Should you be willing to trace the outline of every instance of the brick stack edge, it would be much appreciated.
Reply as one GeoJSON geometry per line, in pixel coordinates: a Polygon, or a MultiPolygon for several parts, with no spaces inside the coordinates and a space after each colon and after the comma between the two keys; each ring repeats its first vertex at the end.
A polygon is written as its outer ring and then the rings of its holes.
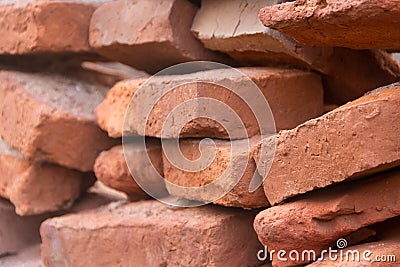
{"type": "MultiPolygon", "coordinates": [[[[400,262],[400,94],[400,65],[389,53],[400,51],[400,1],[349,0],[325,1],[303,0],[288,1],[274,0],[150,0],[8,0],[0,2],[0,161],[0,266],[213,266],[398,266],[400,262]],[[276,133],[264,137],[252,111],[238,95],[216,85],[225,81],[235,84],[244,84],[242,78],[223,68],[183,74],[165,75],[149,79],[150,75],[173,65],[193,61],[213,61],[234,67],[250,79],[268,102],[275,121],[276,133]],[[199,103],[190,113],[196,117],[179,129],[177,124],[171,124],[169,135],[163,136],[164,123],[176,106],[201,97],[215,99],[231,107],[242,121],[245,132],[232,137],[223,125],[203,116],[199,103]],[[146,122],[141,115],[125,122],[125,114],[135,93],[148,81],[152,90],[144,93],[158,95],[169,85],[178,85],[155,104],[146,122]],[[180,169],[167,155],[164,145],[179,138],[179,150],[188,160],[196,160],[205,151],[215,149],[215,156],[207,167],[195,172],[180,169]],[[324,249],[337,248],[340,238],[348,243],[341,252],[370,250],[373,255],[393,255],[398,262],[345,262],[323,255],[324,249]],[[182,187],[198,187],[217,181],[219,177],[238,181],[229,192],[217,199],[209,199],[216,192],[190,193],[182,187]],[[166,181],[156,183],[158,197],[177,203],[210,203],[190,208],[178,207],[155,200],[136,181],[154,182],[154,176],[162,176],[166,181]],[[319,261],[301,258],[259,258],[266,248],[270,251],[314,251],[319,261]],[[145,138],[147,144],[142,148],[140,137],[123,146],[122,141],[126,133],[145,138]],[[248,189],[253,178],[263,183],[253,191],[248,189]],[[134,154],[134,160],[127,166],[128,150],[134,154]],[[233,146],[238,147],[241,153],[233,154],[233,146]],[[273,159],[269,158],[272,147],[276,151],[273,159]],[[201,142],[205,138],[213,140],[213,144],[201,142]],[[199,76],[211,83],[198,82],[199,76]]],[[[214,110],[221,116],[229,116],[222,110],[214,110]]],[[[184,117],[186,110],[177,114],[184,117]]]]}

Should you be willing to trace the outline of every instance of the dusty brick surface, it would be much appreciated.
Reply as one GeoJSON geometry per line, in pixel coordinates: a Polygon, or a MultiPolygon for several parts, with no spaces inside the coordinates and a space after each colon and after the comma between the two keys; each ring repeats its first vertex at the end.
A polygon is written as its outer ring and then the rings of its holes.
{"type": "Polygon", "coordinates": [[[170,208],[156,201],[145,201],[136,203],[125,204],[116,202],[96,211],[54,218],[46,221],[41,225],[42,249],[42,256],[44,263],[48,266],[55,266],[61,263],[65,263],[71,266],[82,266],[102,264],[109,265],[129,265],[134,261],[135,265],[146,266],[174,266],[178,265],[205,266],[231,266],[256,265],[260,263],[255,255],[260,248],[260,244],[251,226],[251,222],[254,217],[254,213],[233,209],[226,209],[210,206],[185,209],[170,208]]]}
{"type": "Polygon", "coordinates": [[[18,152],[9,148],[7,144],[0,139],[0,171],[2,174],[0,178],[0,196],[10,200],[15,207],[17,215],[33,215],[56,211],[68,208],[93,181],[93,177],[89,175],[55,165],[49,164],[33,164],[23,158],[23,156],[18,152]]]}
{"type": "Polygon", "coordinates": [[[256,16],[262,7],[273,5],[283,1],[273,0],[266,1],[262,0],[253,1],[239,0],[223,0],[217,1],[205,0],[195,18],[192,27],[192,31],[202,42],[209,49],[227,53],[241,63],[260,66],[265,65],[289,65],[301,68],[306,68],[315,70],[322,74],[326,94],[325,98],[332,102],[341,104],[359,97],[369,90],[398,81],[400,74],[399,66],[385,53],[380,51],[359,51],[343,48],[309,46],[301,44],[285,34],[263,26],[256,16]]]}
{"type": "MultiPolygon", "coordinates": [[[[309,121],[291,130],[281,132],[275,137],[276,147],[275,155],[269,173],[265,174],[265,168],[268,158],[256,150],[254,157],[258,163],[258,170],[263,177],[267,176],[264,182],[264,189],[270,204],[276,204],[288,198],[319,188],[325,187],[332,184],[365,176],[396,166],[400,164],[400,128],[398,122],[400,115],[400,88],[397,83],[386,88],[380,88],[363,97],[338,108],[318,118],[309,121]]],[[[270,144],[270,140],[264,139],[257,149],[263,146],[267,149],[270,144]]]]}
{"type": "Polygon", "coordinates": [[[0,54],[12,54],[10,55],[51,52],[87,52],[91,50],[89,43],[89,30],[90,18],[96,7],[102,1],[3,1],[0,5],[0,33],[2,37],[0,41],[0,54]]]}
{"type": "Polygon", "coordinates": [[[100,129],[95,121],[94,109],[104,98],[106,91],[102,86],[79,81],[56,75],[36,74],[30,74],[12,71],[0,71],[0,78],[1,82],[0,89],[0,135],[9,145],[22,153],[25,158],[37,162],[45,161],[59,164],[66,167],[83,171],[90,171],[98,154],[102,151],[109,148],[118,142],[107,137],[107,134],[100,129]]]}
{"type": "Polygon", "coordinates": [[[259,16],[264,25],[278,30],[291,36],[300,42],[311,45],[348,47],[354,49],[400,49],[400,32],[397,26],[400,22],[400,10],[399,1],[384,0],[380,1],[360,0],[319,1],[311,0],[299,0],[292,2],[263,8],[260,12],[259,16]]]}
{"type": "MultiPolygon", "coordinates": [[[[140,90],[137,94],[147,94],[150,89],[153,95],[157,95],[168,85],[179,85],[173,90],[164,95],[155,105],[148,118],[147,123],[142,116],[132,117],[125,126],[126,131],[148,136],[161,137],[162,129],[165,121],[173,109],[188,100],[208,97],[223,102],[236,112],[245,125],[248,136],[256,135],[260,130],[255,117],[250,107],[242,99],[232,92],[220,86],[211,83],[228,82],[236,86],[241,83],[248,84],[238,73],[228,69],[219,69],[183,75],[173,75],[154,78],[146,84],[145,90],[140,90]],[[199,78],[206,82],[195,82],[199,78]]],[[[322,92],[322,85],[320,79],[317,75],[303,71],[263,67],[261,68],[239,68],[238,70],[247,75],[259,88],[267,100],[272,111],[277,129],[291,129],[308,119],[318,116],[323,113],[322,92]]],[[[143,80],[121,82],[109,91],[106,98],[96,109],[96,116],[100,126],[114,136],[121,136],[125,113],[133,95],[144,82],[143,80]]],[[[189,111],[177,111],[172,114],[174,121],[179,122],[190,112],[196,112],[192,115],[196,118],[185,125],[181,130],[179,124],[169,125],[165,137],[171,138],[182,137],[205,137],[228,138],[227,132],[218,122],[205,118],[198,118],[202,108],[200,102],[196,100],[193,108],[189,111]]],[[[134,102],[132,109],[140,110],[141,106],[150,105],[146,102],[141,103],[134,102]]],[[[236,123],[227,119],[225,127],[236,129],[236,123]]],[[[240,131],[233,131],[233,138],[245,138],[240,131]]],[[[222,114],[226,114],[225,110],[218,110],[222,114]]],[[[249,87],[249,91],[255,89],[249,87]]]]}
{"type": "MultiPolygon", "coordinates": [[[[267,207],[269,204],[261,186],[255,192],[249,192],[249,186],[254,174],[256,171],[256,165],[249,153],[249,148],[244,140],[232,141],[232,145],[240,147],[241,152],[231,156],[232,151],[231,146],[231,141],[214,140],[217,149],[215,158],[207,168],[201,171],[196,172],[186,171],[171,163],[168,159],[165,154],[163,155],[164,171],[165,179],[173,184],[166,184],[168,190],[171,195],[193,200],[208,202],[212,201],[216,204],[227,206],[249,208],[267,207]],[[235,179],[239,179],[235,187],[224,196],[218,199],[214,200],[212,195],[224,192],[223,188],[227,186],[226,182],[221,183],[212,190],[207,190],[207,194],[194,194],[173,185],[184,187],[197,187],[208,184],[218,179],[223,179],[230,184],[235,182],[235,179]],[[232,168],[228,168],[229,164],[233,164],[232,168]]],[[[190,160],[197,160],[200,156],[200,149],[199,151],[200,140],[194,139],[180,140],[180,150],[185,157],[190,160]]],[[[205,151],[212,151],[214,146],[210,142],[209,144],[203,143],[201,148],[205,151]]],[[[250,146],[255,144],[256,140],[250,140],[250,146]]],[[[261,179],[259,175],[256,176],[261,179]]]]}
{"type": "Polygon", "coordinates": [[[100,54],[111,59],[122,62],[142,70],[153,73],[175,64],[193,60],[225,61],[225,57],[205,49],[197,39],[191,34],[190,29],[197,8],[188,1],[181,0],[153,1],[142,0],[136,1],[128,1],[120,0],[104,4],[94,12],[90,26],[90,45],[100,54]]]}
{"type": "MultiPolygon", "coordinates": [[[[314,250],[318,254],[323,249],[327,249],[330,245],[334,245],[337,240],[363,227],[377,223],[400,215],[400,198],[398,191],[400,184],[400,174],[398,170],[377,175],[369,179],[341,185],[309,193],[305,198],[292,202],[266,209],[256,216],[254,226],[260,241],[270,249],[278,250],[283,249],[287,251],[296,250],[302,252],[306,250],[314,250]]],[[[293,266],[297,264],[305,263],[308,261],[279,261],[275,256],[274,266],[293,266]]]]}
{"type": "MultiPolygon", "coordinates": [[[[123,146],[116,146],[109,150],[101,153],[95,162],[94,171],[98,180],[102,182],[105,185],[119,191],[126,193],[131,200],[145,199],[149,197],[140,187],[133,178],[127,165],[123,152],[123,146]]],[[[153,140],[155,142],[149,142],[146,151],[139,151],[132,162],[131,168],[138,170],[141,176],[139,179],[145,179],[149,180],[151,178],[150,174],[153,172],[150,166],[145,165],[143,161],[147,154],[150,158],[152,165],[161,176],[163,175],[161,148],[160,142],[153,140]]],[[[159,191],[166,191],[165,186],[163,186],[159,191]]]]}

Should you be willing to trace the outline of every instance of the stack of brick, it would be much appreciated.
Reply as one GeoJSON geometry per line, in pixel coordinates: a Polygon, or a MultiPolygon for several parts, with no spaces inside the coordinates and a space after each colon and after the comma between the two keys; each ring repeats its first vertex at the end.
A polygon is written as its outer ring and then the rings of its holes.
{"type": "MultiPolygon", "coordinates": [[[[0,41],[0,168],[1,175],[0,186],[1,207],[0,212],[0,266],[18,266],[23,261],[32,258],[33,262],[23,262],[28,265],[36,264],[37,248],[40,243],[39,229],[41,222],[50,217],[95,207],[117,199],[112,197],[84,193],[94,182],[93,168],[94,162],[100,152],[121,141],[109,138],[105,132],[100,129],[95,120],[94,109],[104,98],[108,88],[101,84],[83,79],[86,74],[78,66],[82,60],[101,57],[95,55],[88,42],[90,16],[102,1],[3,1],[0,5],[0,31],[3,37],[0,41]],[[21,254],[21,259],[14,258],[15,254],[21,254]],[[73,206],[74,202],[81,197],[79,203],[73,206]]],[[[86,77],[96,78],[96,75],[88,74],[86,77]]]]}
{"type": "MultiPolygon", "coordinates": [[[[211,1],[165,0],[65,0],[61,1],[17,0],[0,3],[0,30],[4,36],[0,43],[0,173],[0,256],[0,266],[36,265],[53,266],[266,266],[356,266],[352,263],[330,258],[324,251],[332,249],[371,251],[372,255],[399,257],[400,239],[398,228],[400,221],[400,123],[400,65],[386,52],[400,51],[398,32],[392,24],[398,20],[400,1],[229,0],[211,1]],[[176,73],[172,71],[149,78],[148,72],[152,74],[176,64],[207,59],[232,66],[237,69],[211,67],[176,73]],[[246,97],[258,95],[269,103],[269,110],[262,110],[262,116],[273,116],[273,125],[260,125],[256,113],[260,107],[251,106],[246,97]],[[193,171],[178,164],[171,155],[179,154],[191,164],[212,154],[206,166],[193,171]],[[212,99],[230,109],[218,108],[203,103],[202,99],[212,99]],[[192,191],[187,188],[200,188],[215,183],[206,191],[192,191]],[[263,128],[275,129],[273,135],[263,136],[263,128]],[[241,123],[240,128],[230,114],[234,111],[241,123]],[[91,59],[121,62],[86,62],[91,59]],[[216,114],[218,121],[203,114],[216,114]],[[251,190],[254,181],[262,186],[251,190]],[[385,39],[379,36],[386,26],[385,39]],[[153,104],[153,96],[162,96],[153,104]]],[[[364,258],[358,263],[368,266],[369,262],[364,258]]]]}

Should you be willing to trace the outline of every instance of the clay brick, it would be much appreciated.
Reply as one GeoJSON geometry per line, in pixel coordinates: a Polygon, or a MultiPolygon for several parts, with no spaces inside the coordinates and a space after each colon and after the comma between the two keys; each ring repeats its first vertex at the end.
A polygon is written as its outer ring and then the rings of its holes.
{"type": "Polygon", "coordinates": [[[400,49],[400,32],[397,26],[400,22],[400,5],[398,0],[384,0],[380,1],[360,0],[317,1],[313,0],[297,0],[297,1],[263,8],[260,12],[259,16],[264,25],[281,31],[291,36],[300,42],[305,44],[321,46],[335,46],[346,47],[354,49],[400,49]]]}
{"type": "MultiPolygon", "coordinates": [[[[254,174],[256,171],[256,165],[249,152],[249,148],[244,140],[228,141],[218,140],[214,140],[217,149],[215,158],[207,168],[201,171],[196,172],[186,171],[179,168],[174,165],[167,159],[166,155],[163,155],[164,171],[165,179],[173,184],[166,183],[167,189],[171,195],[188,199],[206,202],[212,201],[215,196],[223,192],[225,182],[216,187],[215,191],[211,190],[207,190],[206,195],[200,194],[195,194],[191,191],[183,190],[172,185],[177,185],[184,187],[197,187],[208,184],[220,178],[231,183],[235,182],[234,179],[240,179],[237,184],[228,194],[212,202],[224,206],[228,206],[248,208],[256,208],[270,206],[261,186],[253,192],[249,192],[249,186],[254,174]],[[231,156],[232,151],[231,146],[240,147],[240,152],[231,156]],[[229,163],[233,164],[232,168],[228,168],[229,163]]],[[[200,156],[200,149],[199,151],[200,140],[194,139],[186,139],[180,141],[180,150],[185,157],[190,160],[197,160],[200,156]]],[[[201,144],[203,151],[203,155],[215,148],[213,144],[204,142],[201,144]]],[[[250,147],[255,144],[256,140],[249,140],[250,147]]]]}
{"type": "MultiPolygon", "coordinates": [[[[16,253],[22,249],[38,243],[40,242],[39,227],[41,222],[46,219],[49,215],[41,215],[25,217],[21,217],[16,214],[14,206],[7,201],[0,198],[0,234],[1,238],[0,247],[0,260],[2,256],[16,253]]],[[[0,266],[2,266],[1,261],[0,262],[0,266]]]]}
{"type": "Polygon", "coordinates": [[[0,33],[2,37],[0,41],[0,54],[9,54],[13,55],[22,54],[50,52],[87,52],[91,50],[89,43],[89,28],[90,18],[96,7],[100,1],[3,1],[0,5],[0,33]]]}
{"type": "MultiPolygon", "coordinates": [[[[100,154],[95,163],[94,170],[97,178],[105,185],[116,190],[126,193],[131,200],[145,199],[149,197],[139,186],[133,178],[127,165],[123,152],[123,146],[116,146],[111,149],[100,154]]],[[[150,166],[147,166],[144,162],[145,157],[149,156],[153,166],[157,170],[159,175],[163,175],[162,159],[161,152],[161,146],[159,141],[153,140],[150,142],[146,142],[147,146],[147,151],[139,151],[135,148],[133,143],[130,147],[137,153],[131,161],[131,168],[135,168],[142,176],[137,179],[150,179],[153,172],[150,166]]],[[[159,194],[166,195],[166,190],[163,184],[159,194]]],[[[128,149],[129,145],[125,148],[130,151],[132,149],[128,149]]]]}
{"type": "MultiPolygon", "coordinates": [[[[16,258],[19,258],[19,253],[26,254],[23,250],[29,246],[41,243],[40,242],[40,238],[39,229],[41,222],[50,217],[62,215],[66,213],[76,213],[91,209],[98,208],[99,206],[107,204],[113,201],[121,200],[123,198],[104,193],[104,190],[93,190],[93,187],[89,189],[90,193],[86,193],[75,202],[71,207],[66,210],[61,210],[54,213],[49,213],[38,215],[21,217],[15,213],[15,207],[9,202],[0,198],[0,235],[1,239],[0,246],[0,267],[17,260],[11,257],[2,259],[3,256],[17,254],[16,258]]],[[[37,185],[32,185],[31,188],[25,189],[27,191],[32,190],[37,185]]],[[[32,204],[37,204],[40,200],[35,200],[32,204]]],[[[47,201],[46,197],[41,200],[43,201],[47,201]]],[[[44,195],[48,194],[48,192],[42,192],[44,195]]],[[[1,184],[0,188],[3,189],[3,184],[1,184]]],[[[4,159],[2,157],[0,161],[1,163],[4,159]]],[[[57,186],[64,186],[62,183],[57,186]]],[[[13,266],[18,266],[20,265],[14,264],[13,266]]],[[[37,196],[35,197],[39,198],[42,196],[37,196]]],[[[5,173],[2,169],[3,175],[5,173]]],[[[51,203],[46,204],[51,205],[51,203]]]]}
{"type": "MultiPolygon", "coordinates": [[[[303,198],[294,202],[272,207],[263,211],[255,217],[254,227],[261,242],[271,250],[284,250],[288,253],[292,250],[297,250],[300,254],[306,250],[314,250],[317,255],[324,249],[334,245],[337,240],[359,229],[400,215],[400,197],[398,190],[400,183],[400,171],[396,170],[391,172],[383,173],[367,179],[311,192],[303,198]]],[[[306,259],[297,261],[280,261],[275,256],[274,266],[291,266],[310,262],[306,259]]]]}
{"type": "Polygon", "coordinates": [[[136,79],[130,80],[122,81],[118,83],[109,90],[107,94],[105,99],[96,107],[95,111],[96,119],[100,127],[107,132],[109,136],[115,138],[122,137],[123,126],[125,114],[131,101],[134,94],[137,90],[146,80],[144,79],[136,79]]]}
{"type": "Polygon", "coordinates": [[[254,154],[259,173],[264,177],[264,189],[268,199],[272,205],[279,203],[290,197],[333,184],[362,177],[396,166],[400,164],[400,128],[398,122],[400,118],[400,87],[398,83],[388,87],[375,90],[369,94],[336,109],[318,118],[309,121],[291,130],[282,131],[274,137],[276,141],[276,149],[270,172],[266,173],[265,168],[268,158],[260,153],[261,146],[268,148],[271,140],[265,139],[260,143],[254,154]]]}
{"type": "Polygon", "coordinates": [[[193,22],[192,31],[202,42],[209,49],[226,53],[236,60],[245,64],[261,66],[266,65],[288,65],[315,70],[322,74],[326,94],[325,98],[333,103],[342,104],[361,96],[366,92],[375,88],[398,81],[400,74],[400,70],[396,63],[383,51],[356,51],[344,48],[322,47],[309,46],[298,43],[290,37],[273,29],[264,27],[257,18],[258,11],[267,5],[275,8],[274,4],[283,1],[275,0],[259,0],[255,1],[239,0],[204,0],[193,22]]]}
{"type": "Polygon", "coordinates": [[[133,203],[126,203],[116,202],[95,211],[51,219],[44,222],[41,227],[42,247],[42,258],[46,266],[57,266],[62,263],[71,266],[105,265],[112,266],[118,265],[128,266],[134,262],[138,266],[254,266],[260,263],[257,258],[257,251],[261,248],[251,224],[255,213],[232,209],[225,209],[213,206],[209,206],[185,209],[171,208],[159,202],[153,200],[133,203]]]}
{"type": "Polygon", "coordinates": [[[188,1],[180,0],[171,0],[163,1],[159,0],[149,1],[145,0],[131,1],[120,0],[104,4],[95,11],[91,20],[90,29],[90,45],[100,54],[113,60],[122,62],[150,73],[154,73],[167,67],[179,63],[195,60],[226,61],[225,57],[205,49],[201,44],[190,32],[190,27],[197,8],[188,1]]]}
{"type": "Polygon", "coordinates": [[[0,196],[10,200],[15,206],[17,215],[33,215],[56,211],[68,208],[93,181],[93,178],[77,171],[67,169],[56,165],[48,164],[33,164],[23,158],[23,156],[18,152],[9,148],[7,144],[0,139],[0,173],[2,173],[0,180],[0,196]]]}
{"type": "Polygon", "coordinates": [[[0,135],[11,147],[15,148],[23,154],[26,159],[38,162],[50,162],[81,171],[90,171],[98,154],[103,150],[109,148],[118,142],[107,137],[106,133],[102,131],[95,122],[94,109],[103,99],[107,90],[101,86],[67,78],[62,76],[42,74],[32,74],[10,71],[0,71],[0,135]]]}
{"type": "MultiPolygon", "coordinates": [[[[225,88],[211,83],[226,82],[236,86],[240,83],[245,83],[244,79],[235,71],[228,69],[217,69],[190,74],[163,76],[155,77],[148,82],[140,94],[156,95],[165,89],[165,84],[178,86],[175,89],[164,95],[155,105],[147,121],[145,133],[142,126],[146,122],[142,116],[133,116],[125,125],[127,133],[136,133],[147,136],[160,137],[165,120],[174,108],[188,100],[208,97],[223,102],[235,111],[246,126],[248,137],[258,134],[260,130],[255,117],[251,109],[239,96],[225,88]],[[195,82],[200,78],[205,82],[195,82]]],[[[260,68],[242,68],[238,69],[249,77],[260,89],[262,93],[268,101],[274,117],[277,130],[293,128],[308,119],[318,116],[323,113],[322,92],[321,81],[317,75],[303,71],[262,67],[260,68]]],[[[96,109],[96,116],[100,126],[114,137],[122,135],[122,129],[125,113],[133,95],[144,82],[143,80],[120,82],[109,91],[106,98],[96,109]]],[[[164,136],[170,138],[185,137],[204,137],[229,138],[227,132],[219,123],[195,114],[200,114],[202,108],[200,102],[195,100],[193,110],[195,119],[186,124],[181,130],[177,123],[168,127],[170,131],[164,136]]],[[[178,122],[187,116],[185,110],[185,114],[177,112],[173,113],[174,121],[178,122]]],[[[150,103],[143,101],[139,101],[131,107],[137,110],[150,103]]],[[[230,138],[247,138],[241,131],[234,131],[230,138]]],[[[238,125],[226,118],[226,127],[233,129],[238,125]]],[[[221,115],[227,111],[220,110],[221,115]]]]}

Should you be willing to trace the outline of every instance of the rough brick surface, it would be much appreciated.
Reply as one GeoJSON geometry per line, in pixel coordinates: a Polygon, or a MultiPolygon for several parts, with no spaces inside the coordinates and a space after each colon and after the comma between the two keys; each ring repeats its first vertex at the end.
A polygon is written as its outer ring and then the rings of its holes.
{"type": "MultiPolygon", "coordinates": [[[[254,222],[255,229],[261,242],[271,250],[277,250],[283,249],[287,251],[296,250],[301,253],[305,250],[314,250],[318,254],[323,249],[327,249],[330,245],[334,245],[337,240],[363,227],[377,223],[400,215],[400,197],[398,190],[400,183],[400,174],[398,170],[374,176],[372,179],[364,180],[325,189],[309,193],[305,198],[289,203],[267,209],[258,214],[254,222]]],[[[307,262],[280,261],[275,257],[275,266],[291,266],[307,262]]]]}
{"type": "Polygon", "coordinates": [[[109,90],[106,97],[103,102],[98,105],[95,110],[96,119],[100,127],[107,132],[109,136],[115,138],[122,137],[122,133],[125,115],[126,112],[134,94],[137,90],[145,81],[145,79],[136,79],[132,80],[128,80],[124,81],[118,83],[109,90]]]}
{"type": "Polygon", "coordinates": [[[106,133],[101,130],[95,122],[94,109],[104,98],[106,91],[101,85],[93,85],[83,82],[56,75],[31,74],[9,71],[0,71],[0,78],[1,82],[0,89],[0,136],[12,147],[17,149],[28,159],[38,162],[44,161],[56,163],[63,166],[83,171],[88,171],[92,170],[95,159],[102,150],[110,148],[116,141],[108,138],[106,133]]]}
{"type": "MultiPolygon", "coordinates": [[[[133,178],[127,165],[123,152],[123,146],[116,146],[109,150],[101,153],[95,162],[94,171],[98,179],[105,185],[122,192],[126,193],[131,200],[143,199],[148,198],[147,194],[142,190],[133,178]]],[[[159,142],[152,140],[155,142],[148,142],[147,150],[137,154],[136,160],[132,161],[133,167],[140,171],[141,176],[145,179],[150,179],[149,174],[153,173],[149,166],[144,165],[143,160],[147,154],[152,162],[153,166],[161,176],[163,173],[161,150],[161,147],[159,142]]],[[[166,191],[165,186],[163,186],[162,191],[166,191]]]]}
{"type": "MultiPolygon", "coordinates": [[[[248,84],[238,72],[227,69],[218,69],[189,74],[158,77],[151,79],[137,94],[149,94],[148,89],[152,91],[151,95],[158,95],[167,86],[178,85],[175,89],[164,95],[154,106],[148,118],[147,123],[142,116],[133,116],[125,126],[126,131],[148,136],[161,137],[164,122],[170,114],[177,123],[169,125],[165,137],[171,138],[182,137],[206,137],[229,138],[226,130],[217,122],[198,115],[204,108],[198,100],[190,102],[195,106],[188,111],[184,110],[171,112],[176,107],[188,100],[208,97],[223,102],[237,113],[247,130],[248,137],[258,134],[260,130],[255,117],[251,108],[257,108],[248,105],[236,94],[220,86],[210,83],[228,82],[232,85],[244,84],[242,90],[247,88],[248,84]],[[181,130],[178,123],[184,119],[189,111],[196,118],[185,125],[181,130]],[[203,82],[195,82],[200,78],[203,82]],[[143,130],[146,122],[145,132],[143,130]]],[[[307,120],[323,113],[322,92],[322,87],[320,79],[317,75],[303,71],[262,67],[264,68],[241,68],[237,69],[245,74],[258,86],[268,102],[274,116],[276,129],[290,129],[307,120]]],[[[130,101],[140,85],[143,85],[143,80],[119,83],[109,91],[106,98],[96,110],[97,120],[102,128],[108,131],[113,136],[121,136],[124,116],[130,101]]],[[[235,131],[237,124],[226,115],[225,127],[232,130],[231,138],[245,138],[241,131],[235,131]]],[[[136,101],[132,108],[137,110],[150,104],[145,101],[136,101]]],[[[220,114],[228,114],[227,110],[218,110],[220,114]]],[[[248,88],[249,92],[255,88],[248,88]]]]}
{"type": "Polygon", "coordinates": [[[94,1],[2,1],[0,8],[0,33],[2,37],[0,41],[0,54],[22,54],[46,52],[86,52],[91,50],[89,44],[89,30],[90,18],[97,5],[89,2],[96,2],[94,1]]]}
{"type": "Polygon", "coordinates": [[[281,31],[293,37],[300,42],[311,45],[348,47],[355,49],[400,49],[400,32],[397,26],[400,22],[400,1],[396,0],[384,0],[380,1],[362,0],[317,1],[315,0],[297,0],[290,3],[266,7],[260,11],[260,18],[264,25],[281,31]]]}
{"type": "Polygon", "coordinates": [[[145,201],[136,203],[125,204],[116,202],[111,204],[96,211],[54,218],[46,221],[41,225],[42,247],[42,256],[44,263],[48,266],[57,266],[62,263],[71,266],[83,266],[104,264],[112,266],[116,265],[129,266],[133,262],[138,266],[175,266],[179,265],[188,266],[251,266],[260,264],[256,256],[260,246],[250,222],[254,217],[254,213],[233,209],[225,209],[209,206],[196,208],[182,209],[170,208],[156,201],[145,201]]]}
{"type": "Polygon", "coordinates": [[[397,65],[390,59],[386,53],[378,51],[356,51],[344,48],[317,47],[300,44],[288,36],[273,29],[264,27],[257,18],[258,11],[263,7],[275,4],[283,1],[273,0],[266,1],[262,0],[253,1],[241,0],[204,0],[193,22],[192,31],[203,43],[207,48],[227,53],[236,60],[245,64],[256,65],[291,65],[296,67],[313,69],[321,73],[326,91],[326,99],[335,103],[343,103],[359,97],[366,92],[375,88],[395,82],[400,78],[400,71],[397,65]]]}
{"type": "MultiPolygon", "coordinates": [[[[33,216],[25,217],[21,217],[16,214],[14,206],[7,201],[0,198],[0,235],[1,239],[0,246],[0,257],[6,255],[16,253],[22,249],[32,245],[40,242],[39,229],[40,223],[48,217],[48,215],[33,216]]],[[[1,267],[1,261],[0,264],[1,267]]]]}
{"type": "Polygon", "coordinates": [[[0,173],[2,173],[0,180],[0,196],[9,199],[15,206],[17,215],[33,215],[56,211],[67,208],[80,196],[81,192],[87,188],[93,182],[93,178],[77,171],[67,169],[56,165],[48,164],[33,164],[23,158],[19,152],[12,150],[0,139],[0,173]]]}
{"type": "MultiPolygon", "coordinates": [[[[291,130],[280,132],[276,137],[276,151],[269,174],[265,173],[265,164],[269,159],[256,150],[254,156],[258,164],[258,170],[263,177],[267,176],[264,182],[264,189],[270,204],[276,204],[290,197],[332,184],[365,176],[400,164],[400,128],[398,122],[400,118],[400,87],[397,83],[386,88],[380,88],[363,97],[338,108],[318,118],[309,121],[291,130]]],[[[258,148],[264,144],[267,149],[270,140],[264,139],[258,148]]]]}
{"type": "MultiPolygon", "coordinates": [[[[186,171],[171,163],[165,155],[163,157],[165,179],[173,184],[166,184],[168,190],[171,195],[193,200],[208,202],[212,201],[216,204],[224,206],[228,206],[248,208],[254,208],[265,207],[269,205],[261,186],[255,192],[249,192],[249,186],[254,174],[256,171],[256,165],[249,153],[249,148],[244,140],[232,141],[232,146],[236,146],[240,147],[241,152],[231,156],[232,151],[231,146],[231,141],[214,140],[217,149],[215,158],[207,168],[201,171],[196,172],[186,171]],[[178,187],[172,186],[177,185],[183,187],[197,187],[208,184],[220,178],[230,182],[217,183],[220,184],[212,190],[207,190],[208,195],[198,194],[194,194],[178,187]],[[228,185],[235,182],[235,179],[240,179],[234,188],[224,196],[214,201],[213,196],[219,192],[226,193],[224,189],[228,185]],[[232,167],[227,168],[229,164],[233,164],[232,167]]],[[[199,151],[200,140],[192,139],[180,140],[180,150],[185,157],[190,160],[197,160],[200,156],[200,149],[199,151]]],[[[203,155],[208,151],[212,151],[214,145],[210,143],[202,143],[203,155]]],[[[255,143],[256,140],[250,140],[250,146],[255,143]]]]}
{"type": "Polygon", "coordinates": [[[100,54],[111,59],[122,62],[140,69],[145,70],[150,73],[156,72],[164,68],[175,64],[193,60],[204,60],[217,61],[224,60],[224,57],[207,50],[203,47],[199,41],[194,38],[190,31],[190,27],[197,8],[188,1],[180,0],[171,0],[163,1],[159,0],[149,1],[145,0],[131,1],[120,0],[112,2],[103,5],[95,11],[91,20],[90,33],[90,45],[100,54]]]}

